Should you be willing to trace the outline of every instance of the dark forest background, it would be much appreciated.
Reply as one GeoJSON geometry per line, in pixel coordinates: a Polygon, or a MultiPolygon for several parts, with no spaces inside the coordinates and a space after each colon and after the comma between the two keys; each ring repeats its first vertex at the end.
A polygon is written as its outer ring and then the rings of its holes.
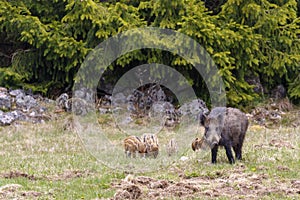
{"type": "MultiPolygon", "coordinates": [[[[204,47],[214,60],[225,83],[228,105],[239,107],[263,101],[270,97],[276,98],[273,91],[279,88],[285,88],[284,94],[295,104],[300,104],[300,3],[295,0],[151,0],[144,1],[130,0],[113,1],[87,0],[1,0],[0,5],[0,86],[11,88],[22,88],[54,98],[63,92],[71,92],[75,75],[88,53],[102,41],[123,31],[145,26],[173,29],[191,37],[204,47]]],[[[198,96],[208,102],[209,96],[201,76],[197,74],[191,65],[177,55],[153,49],[135,51],[121,57],[111,65],[110,70],[105,73],[107,84],[113,84],[124,73],[137,65],[156,62],[171,66],[178,70],[192,83],[198,96]]]]}

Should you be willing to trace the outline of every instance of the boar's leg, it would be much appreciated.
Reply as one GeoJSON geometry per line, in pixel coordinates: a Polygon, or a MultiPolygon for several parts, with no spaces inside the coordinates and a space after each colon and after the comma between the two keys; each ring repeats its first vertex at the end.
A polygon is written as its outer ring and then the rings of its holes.
{"type": "Polygon", "coordinates": [[[228,145],[225,146],[226,154],[227,156],[230,163],[230,164],[234,164],[235,161],[234,160],[231,149],[231,146],[226,146],[228,145]]]}
{"type": "Polygon", "coordinates": [[[130,158],[131,157],[131,153],[129,152],[127,152],[127,157],[130,158]]]}
{"type": "Polygon", "coordinates": [[[240,145],[236,145],[238,146],[233,147],[236,157],[237,160],[242,160],[242,156],[241,149],[240,145]]]}
{"type": "Polygon", "coordinates": [[[158,151],[156,151],[156,153],[155,151],[153,155],[155,159],[156,157],[157,159],[158,153],[158,151]]]}
{"type": "Polygon", "coordinates": [[[130,153],[128,149],[126,147],[125,152],[126,157],[130,157],[130,153]]]}
{"type": "Polygon", "coordinates": [[[218,149],[218,145],[216,145],[211,149],[212,159],[212,163],[215,164],[216,162],[218,149]]]}
{"type": "Polygon", "coordinates": [[[135,151],[130,154],[132,154],[132,158],[136,158],[136,156],[137,152],[135,151]]]}

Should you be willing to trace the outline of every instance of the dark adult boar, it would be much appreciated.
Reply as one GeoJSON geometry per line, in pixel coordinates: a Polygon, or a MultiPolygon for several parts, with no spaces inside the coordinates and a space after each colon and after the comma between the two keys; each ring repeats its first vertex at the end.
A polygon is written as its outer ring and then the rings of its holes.
{"type": "Polygon", "coordinates": [[[210,146],[211,150],[212,158],[212,163],[216,163],[218,148],[220,146],[225,146],[226,154],[230,163],[233,164],[235,161],[232,152],[231,148],[232,146],[235,153],[236,159],[241,160],[242,158],[242,147],[244,139],[248,126],[248,119],[246,115],[238,109],[235,108],[217,107],[211,110],[209,116],[202,116],[202,125],[204,125],[205,129],[204,139],[206,143],[210,146]]]}

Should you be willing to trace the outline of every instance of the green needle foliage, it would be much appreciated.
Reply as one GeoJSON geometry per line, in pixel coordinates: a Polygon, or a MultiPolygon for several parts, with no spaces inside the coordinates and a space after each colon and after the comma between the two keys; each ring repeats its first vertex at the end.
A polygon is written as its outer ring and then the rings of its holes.
{"type": "MultiPolygon", "coordinates": [[[[90,51],[100,43],[108,38],[124,31],[139,27],[151,26],[176,30],[191,37],[207,50],[218,67],[225,84],[227,93],[228,105],[235,106],[244,106],[255,100],[259,100],[264,95],[253,92],[253,86],[246,80],[258,77],[265,90],[269,91],[277,85],[282,84],[288,89],[288,97],[296,103],[300,101],[299,72],[300,51],[299,4],[296,0],[235,0],[219,1],[181,0],[146,0],[142,1],[130,0],[113,1],[87,0],[25,0],[21,1],[13,0],[1,0],[0,5],[0,48],[1,65],[0,85],[15,87],[23,86],[50,95],[55,95],[55,91],[61,91],[72,87],[76,73],[90,51]]],[[[202,77],[196,74],[191,64],[176,55],[156,49],[146,49],[134,51],[122,56],[109,67],[115,73],[109,73],[107,80],[114,82],[126,71],[137,65],[156,62],[171,66],[182,73],[193,85],[199,96],[205,100],[209,100],[209,95],[202,77]]]]}

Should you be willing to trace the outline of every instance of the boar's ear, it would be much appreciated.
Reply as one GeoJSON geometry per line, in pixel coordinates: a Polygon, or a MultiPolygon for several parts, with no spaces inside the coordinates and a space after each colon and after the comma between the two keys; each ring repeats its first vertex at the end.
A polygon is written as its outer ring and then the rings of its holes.
{"type": "Polygon", "coordinates": [[[218,114],[217,118],[216,118],[219,125],[222,127],[224,126],[224,119],[225,117],[223,113],[219,113],[221,114],[218,114]]]}
{"type": "Polygon", "coordinates": [[[195,140],[192,144],[192,150],[195,151],[196,150],[195,145],[195,140]]]}
{"type": "Polygon", "coordinates": [[[204,113],[203,115],[203,112],[200,112],[198,116],[198,118],[200,122],[200,123],[203,127],[205,123],[205,121],[207,117],[204,113]]]}
{"type": "Polygon", "coordinates": [[[218,123],[219,125],[223,125],[224,116],[223,113],[219,113],[217,117],[218,123]]]}
{"type": "Polygon", "coordinates": [[[199,138],[195,138],[193,142],[192,143],[192,147],[193,151],[196,151],[197,148],[196,148],[199,138]]]}

